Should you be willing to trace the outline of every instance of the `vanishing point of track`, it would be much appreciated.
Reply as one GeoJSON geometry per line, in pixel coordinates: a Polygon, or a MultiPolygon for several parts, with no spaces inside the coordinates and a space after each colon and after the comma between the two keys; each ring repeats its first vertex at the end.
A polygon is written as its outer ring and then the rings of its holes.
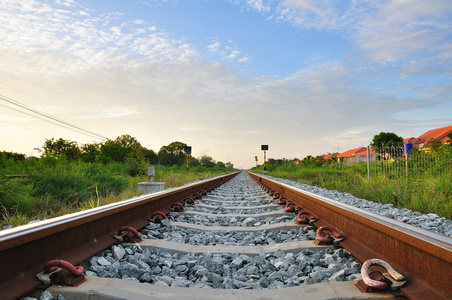
{"type": "MultiPolygon", "coordinates": [[[[118,242],[114,236],[125,232],[121,228],[141,229],[148,225],[151,215],[157,221],[171,210],[181,210],[184,203],[191,199],[201,198],[239,173],[235,173],[198,182],[182,187],[131,199],[118,203],[7,230],[0,232],[0,298],[5,299],[16,299],[42,286],[36,275],[42,272],[48,261],[62,260],[77,265],[118,242]]],[[[452,239],[448,237],[375,214],[277,182],[257,174],[248,173],[277,203],[286,204],[286,209],[293,210],[304,219],[312,218],[312,224],[333,236],[341,237],[334,246],[346,249],[362,262],[374,259],[380,259],[389,263],[398,272],[404,275],[406,282],[398,291],[392,292],[393,296],[405,297],[409,299],[452,299],[450,279],[452,260],[452,239]]],[[[205,297],[205,289],[185,288],[190,290],[191,299],[205,297]]],[[[280,290],[267,290],[264,298],[270,299],[284,292],[285,288],[280,290]]],[[[172,288],[160,289],[154,296],[171,294],[172,288]]],[[[246,298],[257,291],[247,290],[246,298]]],[[[333,240],[321,233],[320,239],[333,240]]],[[[379,266],[371,268],[380,271],[386,271],[379,266]]],[[[243,291],[234,290],[237,296],[243,291]]],[[[380,291],[370,295],[381,295],[380,291]]],[[[46,267],[48,272],[54,271],[46,267]]]]}

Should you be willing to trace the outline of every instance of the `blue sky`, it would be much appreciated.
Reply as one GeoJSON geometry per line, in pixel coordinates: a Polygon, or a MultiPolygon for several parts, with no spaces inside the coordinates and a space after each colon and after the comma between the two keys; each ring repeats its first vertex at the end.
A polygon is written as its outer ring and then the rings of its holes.
{"type": "MultiPolygon", "coordinates": [[[[373,136],[383,131],[395,133],[403,137],[418,136],[430,129],[452,125],[452,75],[452,2],[448,0],[425,1],[421,0],[354,1],[304,0],[143,0],[139,1],[1,0],[0,7],[0,95],[111,139],[123,134],[133,135],[146,147],[156,151],[173,141],[181,141],[192,146],[194,156],[209,155],[222,162],[231,161],[236,167],[253,167],[255,154],[262,161],[261,144],[269,144],[268,157],[289,159],[329,153],[368,145],[373,136]]],[[[35,147],[42,147],[46,138],[62,138],[83,143],[98,141],[89,136],[50,124],[6,101],[0,100],[0,150],[36,155],[35,147]]]]}

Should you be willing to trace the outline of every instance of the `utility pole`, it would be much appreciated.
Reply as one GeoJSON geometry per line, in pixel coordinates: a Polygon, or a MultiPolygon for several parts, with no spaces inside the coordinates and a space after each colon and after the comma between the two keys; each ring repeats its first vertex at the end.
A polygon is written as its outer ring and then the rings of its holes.
{"type": "Polygon", "coordinates": [[[184,150],[186,154],[186,167],[187,171],[189,170],[190,156],[190,155],[192,151],[192,147],[190,146],[186,146],[184,149],[184,150]]]}
{"type": "Polygon", "coordinates": [[[263,174],[266,174],[267,173],[266,164],[266,152],[268,149],[268,145],[261,145],[261,150],[264,151],[264,167],[263,174]]]}

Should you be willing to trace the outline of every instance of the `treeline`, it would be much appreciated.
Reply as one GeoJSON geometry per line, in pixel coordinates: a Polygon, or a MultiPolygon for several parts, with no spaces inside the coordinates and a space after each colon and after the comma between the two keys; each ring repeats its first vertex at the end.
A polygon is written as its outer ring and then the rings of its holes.
{"type": "MultiPolygon", "coordinates": [[[[23,154],[3,151],[0,155],[0,167],[5,168],[13,163],[27,160],[52,159],[58,159],[70,162],[78,161],[88,163],[99,163],[105,165],[115,163],[123,164],[127,166],[126,170],[129,175],[133,176],[146,174],[147,166],[151,165],[170,166],[185,166],[187,162],[187,153],[183,150],[188,146],[184,143],[176,141],[162,147],[156,152],[143,146],[136,138],[129,135],[122,135],[114,139],[99,143],[91,143],[79,145],[77,142],[58,138],[46,139],[42,149],[38,149],[42,152],[41,158],[32,157],[28,158],[23,154]]],[[[211,156],[203,155],[199,158],[193,157],[189,154],[189,162],[190,167],[197,167],[199,166],[208,168],[233,169],[233,164],[229,162],[224,163],[220,161],[215,161],[211,156]]]]}
{"type": "MultiPolygon", "coordinates": [[[[357,197],[385,204],[389,203],[398,208],[405,208],[427,214],[431,212],[448,219],[452,219],[452,208],[450,204],[452,200],[452,167],[450,163],[452,156],[452,139],[449,135],[450,139],[443,143],[438,140],[430,140],[425,150],[413,149],[409,155],[428,158],[424,160],[414,160],[409,162],[411,168],[418,168],[422,170],[418,175],[405,176],[404,168],[402,168],[402,176],[392,176],[383,172],[368,177],[366,161],[350,165],[342,164],[340,159],[331,155],[327,159],[322,155],[317,157],[307,156],[302,159],[269,159],[266,165],[266,170],[271,176],[293,180],[298,182],[332,190],[349,193],[357,197]]],[[[388,170],[395,171],[394,165],[399,158],[395,156],[382,156],[380,160],[386,160],[388,170]]],[[[400,146],[400,143],[391,144],[379,142],[370,146],[385,147],[400,146]]],[[[262,173],[264,169],[262,164],[252,169],[253,172],[262,173]]]]}
{"type": "Polygon", "coordinates": [[[190,160],[189,170],[186,169],[187,163],[187,154],[184,150],[187,145],[177,141],[161,147],[158,152],[146,148],[135,138],[129,135],[122,135],[113,140],[108,140],[104,142],[78,145],[76,142],[63,139],[46,139],[41,151],[41,157],[26,157],[26,155],[12,152],[0,151],[0,224],[6,225],[25,224],[30,219],[41,219],[51,217],[118,201],[142,194],[136,183],[147,180],[147,168],[151,165],[156,166],[156,172],[155,181],[165,181],[165,187],[173,187],[182,185],[188,182],[207,178],[231,171],[234,166],[230,163],[216,162],[212,157],[205,155],[198,158],[189,156],[190,160]],[[14,177],[4,175],[21,175],[21,179],[10,179],[14,177]]]}

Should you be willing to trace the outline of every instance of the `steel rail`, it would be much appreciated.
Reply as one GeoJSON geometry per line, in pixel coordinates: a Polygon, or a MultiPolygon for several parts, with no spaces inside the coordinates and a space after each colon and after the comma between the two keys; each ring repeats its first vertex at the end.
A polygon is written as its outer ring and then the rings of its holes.
{"type": "Polygon", "coordinates": [[[406,277],[407,281],[406,285],[401,289],[401,293],[410,299],[452,299],[451,279],[452,269],[452,238],[426,230],[327,198],[278,182],[257,174],[247,173],[252,177],[260,181],[270,188],[283,195],[314,215],[319,220],[313,224],[318,227],[326,225],[331,226],[341,233],[345,238],[339,245],[351,252],[354,256],[363,261],[373,258],[379,258],[385,260],[406,277]]]}
{"type": "Polygon", "coordinates": [[[39,287],[40,283],[35,276],[42,271],[45,263],[54,259],[65,260],[73,264],[78,264],[117,242],[113,237],[122,226],[130,226],[140,230],[149,223],[148,219],[153,212],[160,211],[168,214],[171,205],[210,187],[224,183],[239,173],[237,172],[197,182],[181,187],[142,196],[92,209],[6,230],[0,231],[0,299],[16,299],[39,287]]]}

